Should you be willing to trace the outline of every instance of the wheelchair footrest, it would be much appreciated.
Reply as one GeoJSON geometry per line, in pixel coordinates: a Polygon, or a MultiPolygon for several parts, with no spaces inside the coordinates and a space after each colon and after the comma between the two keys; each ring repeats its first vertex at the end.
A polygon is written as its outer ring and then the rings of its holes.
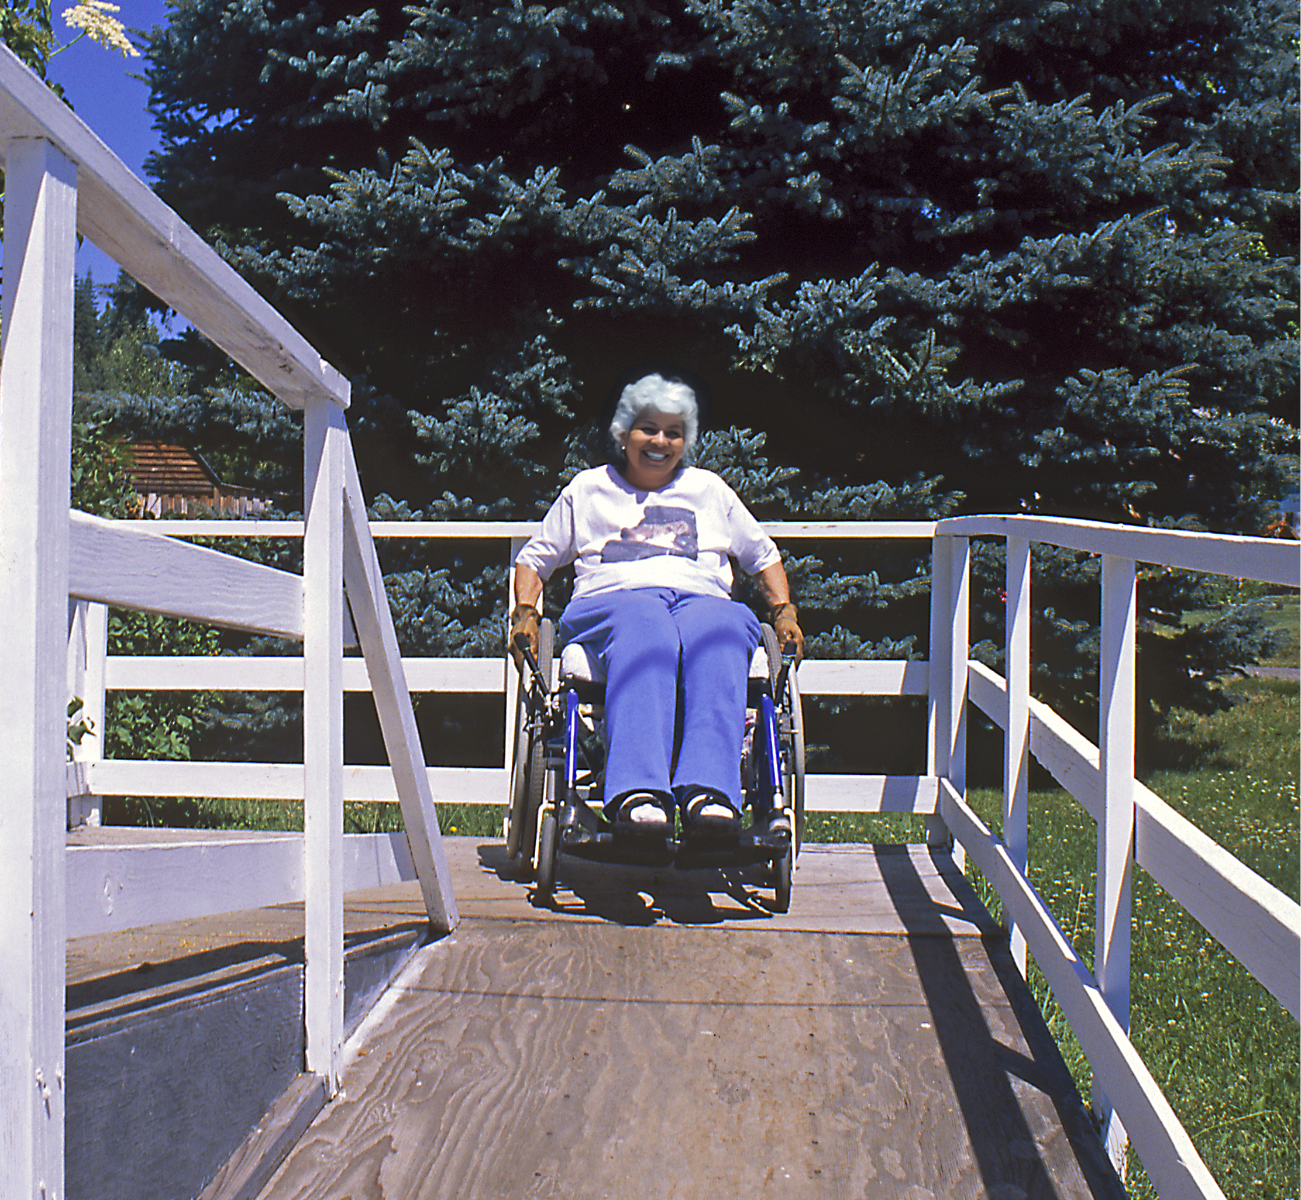
{"type": "Polygon", "coordinates": [[[611,832],[605,831],[594,834],[570,829],[562,833],[560,849],[563,854],[592,861],[627,865],[668,866],[673,860],[676,843],[667,839],[640,839],[617,837],[611,832]]]}
{"type": "Polygon", "coordinates": [[[787,835],[774,836],[763,833],[755,835],[748,829],[743,831],[735,842],[687,841],[679,844],[673,863],[678,869],[719,868],[744,866],[773,861],[785,857],[790,848],[790,839],[787,835]]]}
{"type": "Polygon", "coordinates": [[[666,866],[672,863],[683,869],[735,867],[773,861],[784,857],[790,849],[790,835],[784,831],[771,833],[766,827],[746,829],[734,840],[689,839],[680,843],[669,838],[644,839],[615,834],[604,820],[586,804],[579,801],[562,806],[560,814],[560,853],[596,862],[627,865],[666,866]]]}

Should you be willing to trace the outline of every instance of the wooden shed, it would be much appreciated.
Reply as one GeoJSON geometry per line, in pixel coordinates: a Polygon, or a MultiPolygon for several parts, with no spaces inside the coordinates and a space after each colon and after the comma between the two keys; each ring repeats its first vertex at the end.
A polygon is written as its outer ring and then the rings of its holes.
{"type": "Polygon", "coordinates": [[[175,515],[189,515],[193,510],[240,517],[256,514],[268,508],[272,501],[251,489],[223,483],[213,469],[201,456],[184,446],[155,441],[140,441],[124,446],[131,459],[131,478],[140,501],[142,516],[157,518],[175,515]]]}

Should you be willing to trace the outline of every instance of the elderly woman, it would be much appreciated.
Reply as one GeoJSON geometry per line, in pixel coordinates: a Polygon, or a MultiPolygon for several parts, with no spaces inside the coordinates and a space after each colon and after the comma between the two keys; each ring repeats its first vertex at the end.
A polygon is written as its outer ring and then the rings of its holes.
{"type": "Polygon", "coordinates": [[[543,584],[559,566],[575,562],[574,593],[558,624],[559,640],[584,644],[606,668],[606,814],[617,834],[662,838],[672,835],[674,806],[681,806],[684,838],[727,841],[740,835],[740,759],[744,728],[748,663],[760,639],[759,621],[748,607],[731,599],[730,555],[758,582],[779,640],[802,655],[803,641],[779,551],[729,486],[714,473],[686,464],[697,437],[698,407],[694,391],[679,379],[650,373],[622,390],[609,430],[620,452],[617,463],[581,472],[563,489],[534,536],[517,555],[510,642],[523,633],[536,651],[543,584]],[[675,720],[680,717],[681,739],[674,762],[675,720]]]}

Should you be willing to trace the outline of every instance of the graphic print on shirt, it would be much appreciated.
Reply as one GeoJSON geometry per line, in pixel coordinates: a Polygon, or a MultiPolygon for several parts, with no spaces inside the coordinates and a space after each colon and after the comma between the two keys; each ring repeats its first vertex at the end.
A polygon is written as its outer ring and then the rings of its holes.
{"type": "Polygon", "coordinates": [[[624,562],[666,555],[684,557],[696,560],[698,556],[698,536],[695,512],[690,509],[668,506],[649,506],[644,509],[642,520],[634,527],[621,529],[618,540],[612,539],[602,548],[601,563],[624,562]]]}

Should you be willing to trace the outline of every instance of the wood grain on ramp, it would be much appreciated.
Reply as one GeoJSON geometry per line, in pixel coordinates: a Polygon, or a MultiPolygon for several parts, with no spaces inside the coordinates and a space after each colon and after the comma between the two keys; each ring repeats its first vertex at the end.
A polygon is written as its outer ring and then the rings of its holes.
{"type": "Polygon", "coordinates": [[[354,1041],[343,1095],[322,1112],[261,1195],[268,1200],[464,1198],[854,1197],[1105,1198],[1123,1198],[1066,1071],[1000,936],[952,863],[920,848],[805,848],[787,916],[769,914],[758,875],[620,869],[577,864],[563,877],[556,912],[530,906],[527,885],[506,878],[497,847],[452,843],[463,922],[455,934],[423,949],[354,1041]]]}

